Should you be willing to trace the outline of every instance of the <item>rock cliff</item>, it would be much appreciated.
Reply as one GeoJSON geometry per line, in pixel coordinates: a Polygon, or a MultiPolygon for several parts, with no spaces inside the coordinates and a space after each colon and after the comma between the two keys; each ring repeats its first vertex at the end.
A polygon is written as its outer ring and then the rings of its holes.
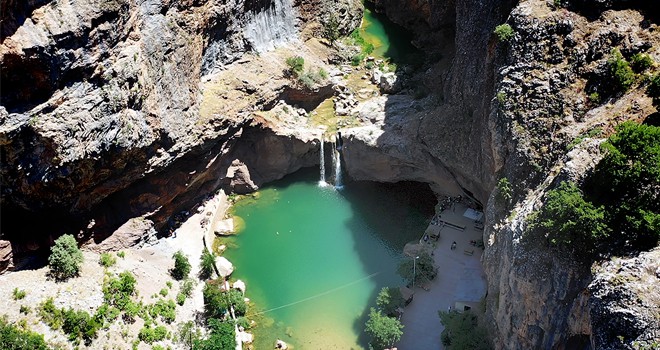
{"type": "MultiPolygon", "coordinates": [[[[100,242],[118,229],[137,241],[135,230],[166,230],[175,213],[188,209],[207,194],[221,187],[245,193],[262,184],[318,162],[317,134],[298,132],[295,123],[255,111],[272,108],[282,98],[308,99],[284,74],[284,58],[293,52],[268,51],[273,43],[294,42],[318,36],[333,13],[338,15],[339,30],[346,34],[359,23],[360,1],[204,0],[145,1],[11,0],[2,3],[0,132],[3,215],[3,230],[10,238],[31,240],[43,233],[80,232],[81,237],[100,242]],[[269,18],[279,18],[280,26],[264,28],[269,18]]],[[[356,179],[387,181],[413,180],[431,183],[445,191],[468,194],[484,205],[487,217],[483,263],[488,276],[487,313],[497,349],[632,348],[632,341],[645,341],[657,336],[657,296],[642,297],[637,305],[628,302],[656,277],[645,268],[657,258],[656,251],[595,270],[568,260],[537,236],[526,234],[528,216],[542,205],[545,193],[563,178],[580,182],[599,160],[599,143],[621,120],[642,120],[656,111],[638,83],[627,94],[607,90],[607,60],[613,47],[619,48],[626,57],[645,51],[660,63],[658,19],[646,1],[585,0],[561,1],[376,0],[374,5],[395,21],[417,34],[414,43],[427,53],[421,70],[407,72],[403,94],[377,97],[359,107],[363,126],[343,132],[343,157],[349,175],[356,179]],[[505,176],[515,185],[512,203],[497,203],[495,183],[505,176]],[[492,30],[505,21],[515,32],[509,41],[498,41],[492,30]],[[626,328],[622,338],[611,338],[612,328],[626,328]],[[621,269],[625,280],[610,278],[612,269],[621,269]],[[622,323],[609,321],[621,315],[622,323]],[[415,89],[426,94],[416,98],[415,89]]],[[[324,66],[328,48],[312,40],[309,46],[295,48],[315,65],[324,66]]],[[[13,250],[2,241],[0,271],[13,250]]]]}

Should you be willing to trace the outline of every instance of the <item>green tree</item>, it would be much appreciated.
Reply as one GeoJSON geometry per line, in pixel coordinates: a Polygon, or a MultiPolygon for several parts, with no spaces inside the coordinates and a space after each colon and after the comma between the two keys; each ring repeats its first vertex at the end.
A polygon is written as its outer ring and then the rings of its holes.
{"type": "Polygon", "coordinates": [[[23,330],[15,326],[7,321],[6,316],[0,317],[0,349],[11,350],[46,350],[50,349],[44,339],[43,335],[27,330],[23,330]]]}
{"type": "Polygon", "coordinates": [[[289,69],[290,74],[291,74],[296,77],[298,77],[304,70],[304,58],[300,56],[294,56],[286,58],[286,63],[289,69]]]}
{"type": "Polygon", "coordinates": [[[595,202],[603,204],[607,208],[607,220],[614,233],[610,242],[619,247],[625,246],[635,249],[649,249],[657,246],[660,235],[660,127],[627,122],[620,125],[615,133],[603,145],[606,155],[597,166],[587,185],[589,196],[595,202]]]}
{"type": "Polygon", "coordinates": [[[210,334],[208,338],[203,340],[195,340],[193,348],[197,350],[224,350],[235,349],[236,345],[234,324],[216,319],[209,319],[209,326],[210,334]]]}
{"type": "Polygon", "coordinates": [[[513,193],[512,186],[510,182],[506,177],[502,177],[498,182],[497,187],[498,191],[497,193],[497,197],[503,204],[508,205],[511,201],[513,197],[513,193]]]}
{"type": "Polygon", "coordinates": [[[201,261],[200,266],[200,270],[199,275],[200,279],[205,280],[211,278],[215,270],[215,255],[211,252],[205,248],[202,253],[200,260],[201,261]]]}
{"type": "Polygon", "coordinates": [[[417,258],[407,258],[400,263],[397,272],[410,283],[415,282],[416,286],[427,283],[433,279],[436,275],[433,259],[427,252],[423,252],[419,254],[417,258]]]}
{"type": "Polygon", "coordinates": [[[469,311],[461,313],[454,311],[446,312],[440,311],[439,316],[444,328],[441,337],[443,343],[448,349],[467,350],[489,350],[492,348],[489,342],[488,334],[485,328],[479,324],[477,315],[469,311]]]}
{"type": "Polygon", "coordinates": [[[614,48],[611,52],[611,56],[609,60],[608,59],[609,70],[618,91],[627,91],[631,87],[634,82],[635,78],[635,74],[629,64],[624,58],[618,48],[614,48]]]}
{"type": "Polygon", "coordinates": [[[397,310],[405,305],[405,301],[399,289],[400,288],[387,287],[382,288],[377,297],[376,302],[379,309],[385,314],[389,316],[393,316],[397,315],[398,311],[397,310]]]}
{"type": "Polygon", "coordinates": [[[513,29],[510,25],[505,23],[506,24],[497,25],[494,31],[499,41],[503,42],[504,41],[508,41],[513,37],[515,33],[513,29]]]}
{"type": "Polygon", "coordinates": [[[330,13],[328,20],[324,23],[324,30],[323,34],[325,38],[327,38],[332,45],[340,37],[339,24],[337,17],[334,13],[330,13]]]}
{"type": "Polygon", "coordinates": [[[51,249],[51,253],[48,259],[51,275],[58,280],[64,280],[78,275],[83,261],[83,256],[81,250],[79,249],[75,238],[71,235],[66,234],[55,240],[55,244],[51,249]]]}
{"type": "Polygon", "coordinates": [[[241,292],[237,290],[221,291],[218,287],[215,281],[212,282],[207,282],[203,291],[205,310],[207,319],[213,319],[211,318],[222,319],[229,312],[230,306],[234,307],[235,316],[241,316],[246,314],[248,307],[241,292]]]}
{"type": "Polygon", "coordinates": [[[370,344],[376,349],[383,349],[392,347],[395,343],[399,341],[403,333],[402,330],[404,326],[400,322],[398,319],[387,316],[375,309],[371,308],[368,319],[365,324],[365,331],[371,338],[370,344]]]}
{"type": "Polygon", "coordinates": [[[608,229],[604,219],[604,207],[596,207],[584,199],[582,192],[573,182],[562,182],[559,187],[548,192],[546,201],[538,217],[538,226],[547,231],[547,236],[552,244],[570,245],[575,250],[590,252],[594,249],[597,241],[607,236],[608,229]]]}
{"type": "Polygon", "coordinates": [[[660,103],[660,74],[655,74],[657,75],[652,76],[650,80],[649,84],[647,88],[647,94],[651,97],[653,98],[654,103],[660,103]]]}
{"type": "Polygon", "coordinates": [[[640,73],[646,70],[652,66],[653,64],[653,59],[647,54],[639,53],[632,55],[631,61],[631,65],[634,71],[640,73]]]}
{"type": "Polygon", "coordinates": [[[182,280],[186,278],[190,272],[191,268],[188,258],[184,255],[182,251],[178,251],[173,255],[174,263],[174,267],[170,272],[172,277],[177,280],[182,280]]]}

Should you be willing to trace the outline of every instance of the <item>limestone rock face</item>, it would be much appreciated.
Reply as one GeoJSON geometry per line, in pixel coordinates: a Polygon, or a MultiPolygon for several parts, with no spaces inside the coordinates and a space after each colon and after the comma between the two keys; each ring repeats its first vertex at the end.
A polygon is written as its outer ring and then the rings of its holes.
{"type": "Polygon", "coordinates": [[[0,240],[0,274],[4,273],[4,272],[13,267],[13,253],[12,249],[11,242],[4,240],[0,240]]]}
{"type": "MultiPolygon", "coordinates": [[[[250,21],[277,5],[274,1],[251,1],[189,0],[132,2],[122,0],[104,1],[15,1],[2,2],[1,79],[4,87],[0,102],[0,145],[4,151],[1,165],[3,208],[7,224],[42,213],[54,213],[67,231],[88,227],[82,234],[92,236],[97,241],[113,232],[131,218],[148,214],[156,229],[162,230],[170,216],[221,186],[245,192],[309,163],[310,157],[302,156],[316,146],[309,141],[299,142],[288,135],[281,138],[266,125],[260,133],[272,135],[256,143],[262,153],[250,152],[242,155],[253,159],[229,157],[232,147],[243,137],[250,138],[252,112],[273,102],[290,82],[269,72],[269,84],[262,84],[238,71],[231,77],[244,76],[242,81],[233,80],[235,96],[217,95],[202,83],[212,80],[207,77],[225,69],[252,49],[245,37],[245,28],[250,21]],[[209,112],[208,105],[219,101],[232,108],[209,112]],[[275,167],[270,169],[245,168],[230,166],[235,159],[249,166],[275,167]],[[265,156],[270,149],[277,149],[275,160],[265,156]]],[[[350,31],[358,24],[359,0],[333,2],[341,16],[340,31],[350,31]]],[[[317,21],[326,10],[318,1],[293,2],[297,10],[304,4],[304,15],[317,21]]],[[[17,231],[16,235],[33,236],[44,230],[45,224],[17,231]]],[[[301,31],[313,22],[296,23],[301,31]]]]}
{"type": "Polygon", "coordinates": [[[637,342],[640,347],[649,346],[660,338],[660,320],[658,316],[660,312],[660,291],[657,287],[660,283],[660,247],[652,251],[643,253],[636,257],[630,258],[614,259],[600,266],[596,276],[589,286],[590,298],[589,303],[592,322],[595,328],[600,330],[593,338],[597,349],[632,349],[631,342],[637,342]]]}

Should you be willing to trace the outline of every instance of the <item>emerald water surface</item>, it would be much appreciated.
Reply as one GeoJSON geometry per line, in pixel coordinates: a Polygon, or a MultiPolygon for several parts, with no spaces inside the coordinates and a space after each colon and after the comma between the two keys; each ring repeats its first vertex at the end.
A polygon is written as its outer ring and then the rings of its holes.
{"type": "Polygon", "coordinates": [[[332,186],[318,187],[318,169],[310,169],[295,174],[260,190],[257,197],[240,200],[233,209],[234,214],[244,221],[241,232],[229,242],[232,247],[225,255],[234,263],[236,269],[233,276],[247,282],[247,295],[257,305],[248,314],[263,313],[254,318],[260,325],[255,329],[257,349],[270,349],[277,338],[283,339],[298,349],[366,349],[366,343],[362,330],[368,308],[374,304],[376,294],[382,286],[397,286],[403,283],[395,270],[403,256],[401,252],[406,242],[417,239],[424,230],[426,222],[434,203],[427,189],[365,183],[347,184],[342,191],[336,191],[332,186]]]}
{"type": "Polygon", "coordinates": [[[403,28],[392,22],[384,15],[377,13],[369,2],[365,2],[365,7],[363,19],[360,29],[360,33],[365,40],[375,46],[372,54],[377,57],[388,58],[398,63],[409,62],[416,59],[415,56],[419,55],[419,51],[411,44],[412,35],[403,28]]]}

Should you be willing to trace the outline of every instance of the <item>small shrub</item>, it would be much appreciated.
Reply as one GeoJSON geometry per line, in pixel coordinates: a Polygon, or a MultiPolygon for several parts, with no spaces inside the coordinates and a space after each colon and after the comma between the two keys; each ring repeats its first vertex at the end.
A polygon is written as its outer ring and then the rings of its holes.
{"type": "Polygon", "coordinates": [[[69,309],[63,312],[64,321],[62,326],[62,330],[69,335],[69,341],[75,341],[79,339],[84,339],[86,344],[90,344],[92,339],[96,338],[97,333],[101,326],[100,324],[85,311],[69,308],[69,309]]]}
{"type": "Polygon", "coordinates": [[[643,72],[649,68],[653,65],[653,60],[648,54],[638,53],[631,57],[631,65],[634,71],[638,73],[639,73],[643,72]]]}
{"type": "Polygon", "coordinates": [[[298,76],[303,72],[304,68],[304,58],[300,56],[293,56],[287,58],[286,61],[290,73],[295,76],[298,76]]]}
{"type": "Polygon", "coordinates": [[[502,177],[498,182],[497,187],[498,189],[497,198],[501,200],[503,203],[508,204],[512,200],[513,196],[513,191],[512,186],[510,182],[506,177],[502,177]]]}
{"type": "Polygon", "coordinates": [[[99,264],[102,266],[107,267],[113,266],[116,262],[116,258],[109,253],[102,253],[100,256],[99,260],[99,264]]]}
{"type": "Polygon", "coordinates": [[[658,103],[659,100],[660,102],[660,74],[657,74],[652,77],[651,78],[649,84],[647,88],[647,94],[654,99],[654,102],[658,103]]]}
{"type": "Polygon", "coordinates": [[[29,306],[25,305],[21,305],[19,309],[19,312],[26,315],[30,313],[31,312],[31,308],[29,306]]]}
{"type": "Polygon", "coordinates": [[[352,57],[351,60],[351,65],[354,66],[359,66],[362,62],[364,60],[365,56],[362,52],[361,54],[357,54],[352,57]]]}
{"type": "Polygon", "coordinates": [[[318,76],[322,79],[327,79],[329,75],[328,76],[328,72],[325,69],[321,67],[318,71],[318,76]]]}
{"type": "Polygon", "coordinates": [[[51,328],[55,330],[61,328],[63,322],[63,318],[62,311],[55,306],[53,298],[49,298],[41,303],[38,308],[38,314],[41,320],[45,323],[51,328]]]}
{"type": "Polygon", "coordinates": [[[119,251],[117,254],[117,256],[123,259],[125,258],[125,252],[123,251],[119,251]]]}
{"type": "Polygon", "coordinates": [[[506,94],[504,92],[500,91],[501,92],[498,92],[496,96],[498,103],[503,104],[506,100],[506,94]]]}
{"type": "Polygon", "coordinates": [[[494,32],[500,42],[509,41],[514,35],[515,34],[512,27],[508,24],[503,24],[499,25],[495,28],[494,32]]]}
{"type": "Polygon", "coordinates": [[[188,298],[182,293],[178,293],[176,296],[176,303],[181,306],[183,306],[185,304],[185,300],[188,298]]]}
{"type": "Polygon", "coordinates": [[[19,290],[18,288],[14,288],[13,293],[13,300],[20,300],[24,299],[26,295],[26,291],[24,290],[19,290]]]}
{"type": "Polygon", "coordinates": [[[191,266],[187,257],[180,251],[178,251],[173,255],[174,263],[175,261],[174,267],[170,272],[173,278],[177,280],[182,280],[186,278],[190,272],[191,266]]]}
{"type": "Polygon", "coordinates": [[[209,251],[205,248],[202,253],[200,260],[200,270],[199,275],[200,279],[205,280],[211,278],[215,270],[215,255],[209,251]]]}
{"type": "Polygon", "coordinates": [[[628,63],[623,57],[620,51],[616,48],[614,48],[611,53],[611,56],[608,62],[610,73],[619,91],[627,91],[631,87],[634,82],[635,78],[635,74],[628,63]]]}
{"type": "Polygon", "coordinates": [[[173,285],[172,281],[166,281],[166,284],[167,288],[171,289],[173,285]]]}
{"type": "Polygon", "coordinates": [[[4,349],[19,350],[48,350],[50,348],[45,341],[43,335],[27,330],[22,329],[8,322],[5,315],[4,317],[0,317],[0,348],[4,349]]]}
{"type": "Polygon", "coordinates": [[[164,322],[169,323],[173,322],[176,317],[176,311],[175,313],[176,306],[173,300],[159,300],[154,304],[149,307],[149,315],[154,319],[160,316],[164,322]]]}
{"type": "Polygon", "coordinates": [[[131,272],[127,271],[120,273],[118,278],[110,278],[105,280],[103,287],[104,299],[109,305],[117,307],[120,310],[124,311],[131,300],[131,298],[136,292],[135,286],[137,281],[131,272]]]}
{"type": "Polygon", "coordinates": [[[309,90],[313,89],[316,82],[315,81],[314,77],[310,71],[306,73],[299,76],[299,81],[303,86],[309,90]]]}
{"type": "Polygon", "coordinates": [[[598,92],[594,92],[589,95],[589,100],[592,104],[596,105],[600,104],[601,100],[600,96],[598,92]]]}
{"type": "Polygon", "coordinates": [[[340,37],[339,24],[337,17],[334,13],[331,13],[328,19],[324,24],[323,36],[329,40],[332,45],[340,37]]]}
{"type": "Polygon", "coordinates": [[[164,297],[166,297],[168,294],[168,289],[166,288],[162,288],[159,292],[160,295],[164,297]]]}
{"type": "Polygon", "coordinates": [[[55,240],[55,244],[51,250],[51,254],[48,259],[51,275],[59,280],[64,280],[78,275],[83,261],[83,257],[82,253],[78,247],[75,238],[71,235],[64,235],[55,240]]]}
{"type": "Polygon", "coordinates": [[[138,337],[139,340],[149,344],[166,339],[167,335],[167,329],[163,326],[158,326],[154,328],[145,325],[139,332],[138,337]]]}

